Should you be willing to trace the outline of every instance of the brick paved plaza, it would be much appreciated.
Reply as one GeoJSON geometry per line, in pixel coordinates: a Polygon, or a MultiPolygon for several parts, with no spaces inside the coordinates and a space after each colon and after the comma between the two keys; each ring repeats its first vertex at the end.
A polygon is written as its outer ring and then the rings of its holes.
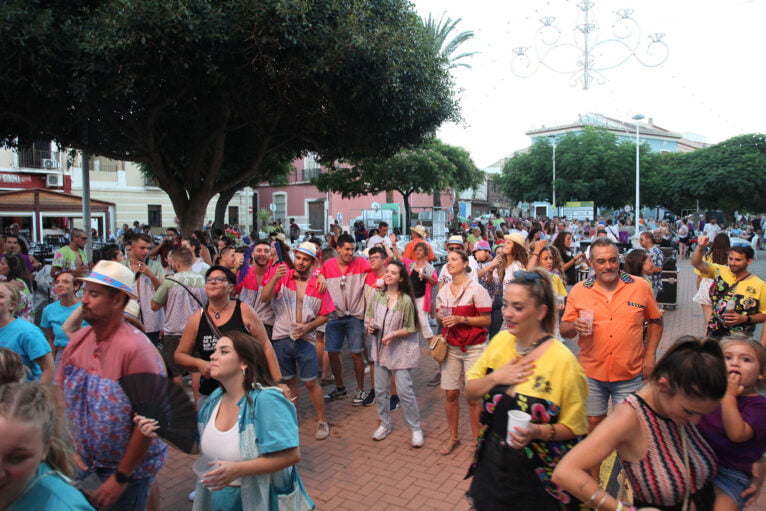
{"type": "MultiPolygon", "coordinates": [[[[315,422],[305,389],[300,394],[298,413],[301,422],[302,458],[299,468],[304,484],[319,510],[468,510],[463,495],[469,484],[463,479],[472,457],[470,434],[464,401],[461,410],[460,436],[462,444],[448,457],[441,456],[438,451],[447,434],[443,392],[437,387],[429,387],[425,384],[436,372],[437,366],[424,349],[418,367],[413,374],[426,442],[422,449],[410,448],[410,432],[400,411],[394,412],[393,433],[381,442],[372,441],[371,436],[377,425],[375,407],[353,407],[349,398],[327,404],[326,411],[332,435],[324,441],[314,440],[315,422]]],[[[665,311],[665,330],[660,347],[660,351],[682,334],[701,334],[703,329],[701,308],[691,301],[697,282],[688,260],[679,261],[679,292],[677,309],[665,311]]],[[[171,449],[169,460],[158,476],[161,489],[161,509],[171,511],[192,509],[187,497],[194,485],[194,475],[191,468],[195,458],[171,449]]],[[[766,280],[766,252],[760,252],[761,258],[750,269],[766,280]]],[[[344,358],[345,378],[349,389],[353,390],[350,358],[344,358]]],[[[766,498],[762,495],[757,504],[749,509],[756,511],[766,511],[766,498]]],[[[369,388],[369,377],[364,384],[369,388]]]]}

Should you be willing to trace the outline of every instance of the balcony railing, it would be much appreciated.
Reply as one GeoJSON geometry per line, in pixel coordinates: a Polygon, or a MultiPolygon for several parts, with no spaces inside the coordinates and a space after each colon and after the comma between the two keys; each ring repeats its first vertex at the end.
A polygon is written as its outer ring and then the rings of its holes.
{"type": "Polygon", "coordinates": [[[321,168],[317,167],[315,168],[304,168],[302,171],[302,181],[310,181],[310,180],[318,177],[321,173],[321,168]]]}
{"type": "Polygon", "coordinates": [[[22,148],[17,150],[19,168],[48,169],[55,169],[59,168],[59,153],[55,151],[45,150],[41,150],[30,148],[22,148]]]}
{"type": "Polygon", "coordinates": [[[89,171],[106,172],[115,172],[122,169],[119,161],[110,159],[96,157],[89,160],[89,171]]]}

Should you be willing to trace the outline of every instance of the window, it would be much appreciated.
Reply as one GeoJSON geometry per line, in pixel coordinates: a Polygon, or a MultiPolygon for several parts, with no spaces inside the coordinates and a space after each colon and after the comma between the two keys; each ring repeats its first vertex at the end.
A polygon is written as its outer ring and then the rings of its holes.
{"type": "Polygon", "coordinates": [[[148,205],[148,225],[152,227],[162,227],[162,218],[161,205],[148,205]]]}
{"type": "Polygon", "coordinates": [[[273,204],[275,205],[275,209],[273,215],[275,221],[281,221],[284,226],[287,219],[287,196],[285,192],[273,193],[273,204]]]}
{"type": "Polygon", "coordinates": [[[319,176],[321,172],[320,165],[316,158],[316,154],[312,153],[308,153],[304,158],[304,167],[302,171],[302,181],[308,181],[319,176]]]}
{"type": "Polygon", "coordinates": [[[239,210],[238,206],[228,206],[228,224],[234,226],[239,225],[239,210]]]}

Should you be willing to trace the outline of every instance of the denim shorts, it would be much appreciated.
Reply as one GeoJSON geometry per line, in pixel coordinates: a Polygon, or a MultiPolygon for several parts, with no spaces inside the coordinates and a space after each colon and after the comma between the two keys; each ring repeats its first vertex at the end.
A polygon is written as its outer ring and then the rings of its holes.
{"type": "Polygon", "coordinates": [[[289,338],[276,339],[271,342],[277,357],[283,378],[290,379],[298,375],[302,381],[311,381],[317,379],[318,371],[318,363],[314,344],[304,340],[300,339],[294,341],[289,338]]]}
{"type": "Polygon", "coordinates": [[[344,316],[344,317],[333,319],[326,323],[325,335],[326,341],[326,351],[329,353],[338,353],[342,351],[344,340],[347,340],[349,353],[361,353],[365,350],[364,341],[364,325],[363,320],[350,316],[344,316]]]}
{"type": "Polygon", "coordinates": [[[751,479],[748,475],[740,471],[719,465],[717,474],[713,482],[714,486],[729,496],[736,504],[738,509],[742,510],[744,506],[745,502],[741,495],[750,485],[751,479]]]}
{"type": "Polygon", "coordinates": [[[586,401],[586,412],[589,417],[603,416],[607,414],[610,395],[614,407],[624,400],[631,393],[639,390],[643,386],[642,376],[640,375],[635,378],[630,380],[606,382],[587,377],[588,389],[588,395],[586,401]]]}

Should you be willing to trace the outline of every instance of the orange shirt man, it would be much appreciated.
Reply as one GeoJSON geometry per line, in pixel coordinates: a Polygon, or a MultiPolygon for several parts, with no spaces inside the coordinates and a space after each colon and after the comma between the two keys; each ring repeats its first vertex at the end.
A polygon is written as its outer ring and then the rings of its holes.
{"type": "Polygon", "coordinates": [[[642,386],[642,379],[648,378],[654,368],[656,353],[663,329],[660,311],[650,285],[643,279],[635,278],[619,271],[619,260],[617,246],[608,238],[597,238],[590,247],[590,263],[595,272],[595,278],[579,282],[571,289],[560,328],[562,337],[573,337],[579,334],[580,353],[578,357],[588,378],[589,394],[587,400],[587,409],[590,429],[594,428],[606,415],[610,396],[614,405],[642,386]],[[592,329],[580,316],[582,310],[593,311],[592,329]],[[646,346],[643,340],[643,322],[649,320],[646,346]]]}
{"type": "Polygon", "coordinates": [[[431,245],[426,240],[426,232],[423,226],[417,225],[419,226],[411,227],[412,240],[406,244],[402,257],[408,259],[415,260],[414,249],[417,244],[421,242],[425,243],[428,248],[428,253],[425,259],[430,262],[435,260],[435,256],[431,245]]]}

